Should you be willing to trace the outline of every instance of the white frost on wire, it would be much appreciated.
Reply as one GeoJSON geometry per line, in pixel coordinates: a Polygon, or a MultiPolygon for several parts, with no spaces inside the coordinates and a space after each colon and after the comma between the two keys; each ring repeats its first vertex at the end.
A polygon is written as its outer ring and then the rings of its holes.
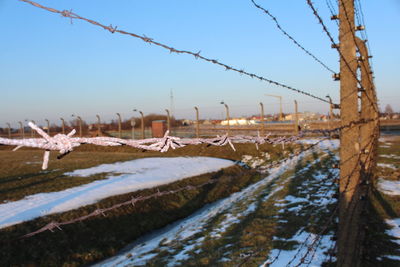
{"type": "Polygon", "coordinates": [[[50,151],[59,151],[60,155],[58,159],[69,153],[82,144],[90,144],[102,146],[117,146],[124,145],[140,149],[163,152],[167,152],[170,148],[174,149],[190,145],[194,145],[205,144],[217,146],[224,146],[229,144],[235,152],[234,143],[252,143],[256,145],[267,143],[272,144],[278,144],[284,147],[285,143],[290,143],[300,139],[304,135],[301,133],[296,136],[269,138],[270,133],[266,137],[254,136],[230,136],[226,135],[213,138],[198,138],[192,139],[169,136],[168,130],[162,138],[152,138],[139,140],[127,139],[122,139],[110,137],[76,138],[78,137],[71,137],[76,133],[75,129],[66,135],[64,134],[58,134],[52,137],[32,122],[27,124],[38,133],[43,138],[16,139],[0,138],[0,144],[5,145],[13,145],[17,146],[14,151],[22,147],[27,147],[38,148],[46,150],[44,155],[42,169],[47,169],[48,165],[50,151]]]}

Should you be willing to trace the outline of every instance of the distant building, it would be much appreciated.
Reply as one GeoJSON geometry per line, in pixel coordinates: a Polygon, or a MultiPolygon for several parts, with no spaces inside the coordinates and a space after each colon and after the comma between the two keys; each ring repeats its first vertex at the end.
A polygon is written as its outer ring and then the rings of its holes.
{"type": "MultiPolygon", "coordinates": [[[[250,120],[243,118],[239,119],[230,119],[229,121],[229,125],[243,126],[246,125],[254,125],[258,123],[254,120],[250,120]]],[[[222,122],[221,120],[221,125],[228,125],[228,120],[223,120],[222,122]]]]}

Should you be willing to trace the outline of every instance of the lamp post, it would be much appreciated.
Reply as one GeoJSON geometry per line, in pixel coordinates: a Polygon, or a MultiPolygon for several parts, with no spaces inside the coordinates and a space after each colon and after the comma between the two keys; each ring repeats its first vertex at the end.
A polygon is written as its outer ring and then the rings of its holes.
{"type": "Polygon", "coordinates": [[[122,121],[120,113],[116,113],[116,114],[118,117],[118,136],[120,139],[122,135],[121,132],[121,127],[122,129],[121,125],[121,121],[122,121]]]}
{"type": "Polygon", "coordinates": [[[135,109],[132,111],[139,112],[141,115],[141,127],[142,135],[142,139],[145,139],[145,135],[144,120],[144,116],[143,112],[136,109],[135,109]]]}
{"type": "Polygon", "coordinates": [[[62,134],[65,134],[65,120],[62,118],[59,119],[62,121],[62,134]]]}
{"type": "Polygon", "coordinates": [[[98,132],[98,136],[101,136],[101,120],[99,115],[96,115],[97,119],[97,124],[98,132]]]}
{"type": "Polygon", "coordinates": [[[331,97],[328,95],[325,97],[328,98],[330,106],[329,119],[332,120],[333,118],[333,103],[331,97]]]}
{"type": "Polygon", "coordinates": [[[196,112],[196,138],[199,138],[199,110],[197,106],[194,107],[194,108],[196,112]]]}
{"type": "Polygon", "coordinates": [[[79,137],[82,137],[82,118],[80,116],[76,116],[73,114],[72,113],[72,117],[76,117],[78,119],[79,129],[79,137]]]}
{"type": "Polygon", "coordinates": [[[264,131],[265,133],[264,129],[265,125],[264,124],[264,106],[262,102],[260,102],[261,112],[261,136],[264,136],[264,131]]]}
{"type": "Polygon", "coordinates": [[[295,122],[294,127],[295,127],[294,131],[295,129],[295,134],[298,135],[299,133],[299,124],[298,111],[298,107],[297,102],[298,101],[294,100],[295,108],[295,122]]]}
{"type": "Polygon", "coordinates": [[[133,116],[131,119],[132,134],[132,139],[135,139],[135,132],[134,128],[136,123],[135,120],[135,119],[133,116]]]}
{"type": "Polygon", "coordinates": [[[274,97],[279,99],[280,103],[280,110],[279,121],[282,121],[283,119],[283,115],[282,100],[282,96],[274,95],[266,94],[264,95],[274,97]]]}
{"type": "Polygon", "coordinates": [[[20,124],[20,133],[23,140],[25,138],[25,134],[23,125],[21,121],[17,122],[20,124]]]}
{"type": "Polygon", "coordinates": [[[226,110],[227,126],[227,133],[229,137],[230,134],[230,122],[229,109],[228,105],[225,103],[223,102],[225,101],[221,101],[220,104],[223,104],[225,106],[226,110]]]}
{"type": "Polygon", "coordinates": [[[50,123],[48,119],[45,119],[45,120],[47,123],[47,132],[50,137],[50,123]]]}
{"type": "Polygon", "coordinates": [[[170,111],[167,109],[164,110],[167,112],[167,129],[170,135],[171,135],[170,120],[170,111]]]}
{"type": "Polygon", "coordinates": [[[8,127],[8,137],[10,140],[11,136],[11,127],[10,123],[6,123],[8,127]]]}
{"type": "MultiPolygon", "coordinates": [[[[33,128],[30,129],[31,137],[32,138],[34,138],[35,134],[35,130],[34,132],[33,128]]],[[[31,120],[33,124],[35,124],[37,123],[33,120],[31,120]]],[[[30,120],[26,119],[24,120],[27,122],[30,120]]]]}

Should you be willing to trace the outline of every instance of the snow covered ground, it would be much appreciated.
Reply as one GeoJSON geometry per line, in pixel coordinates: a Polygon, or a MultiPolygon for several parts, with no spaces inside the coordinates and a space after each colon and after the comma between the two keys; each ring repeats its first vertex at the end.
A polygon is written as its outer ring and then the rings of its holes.
{"type": "Polygon", "coordinates": [[[4,204],[0,204],[0,228],[16,224],[42,216],[74,209],[87,205],[92,204],[102,199],[112,196],[131,192],[147,188],[151,188],[176,181],[185,178],[219,170],[234,165],[233,161],[221,159],[205,157],[186,157],[166,158],[147,158],[109,164],[103,164],[92,168],[76,170],[65,174],[71,177],[65,179],[74,179],[73,176],[87,177],[101,173],[109,174],[108,178],[57,192],[43,193],[28,196],[21,200],[4,204]]]}
{"type": "MultiPolygon", "coordinates": [[[[182,264],[194,254],[200,254],[209,241],[223,238],[227,239],[226,233],[230,227],[240,223],[250,214],[254,213],[263,203],[269,200],[278,192],[283,189],[283,185],[293,179],[294,175],[284,176],[286,172],[294,169],[300,161],[311,155],[313,151],[310,150],[283,162],[279,165],[268,170],[270,174],[258,182],[226,198],[211,204],[199,210],[191,216],[141,238],[124,250],[124,252],[103,262],[97,264],[94,266],[144,266],[157,257],[162,257],[161,261],[167,266],[174,266],[182,264]]],[[[335,191],[330,182],[326,182],[327,173],[321,173],[317,170],[311,179],[313,181],[304,185],[305,190],[317,185],[320,190],[313,197],[301,198],[288,196],[279,203],[281,213],[288,211],[287,207],[296,203],[296,209],[292,211],[301,213],[303,208],[309,209],[310,205],[315,205],[314,209],[323,209],[336,200],[330,196],[335,191]]],[[[300,244],[306,244],[317,243],[315,249],[308,254],[307,247],[300,246],[299,257],[293,262],[297,264],[302,256],[316,263],[315,267],[326,259],[325,253],[333,244],[329,235],[319,237],[301,230],[288,241],[296,241],[300,244]]],[[[264,264],[267,266],[269,259],[274,258],[278,252],[279,258],[272,266],[285,266],[298,251],[299,250],[273,250],[264,264]]],[[[220,257],[219,262],[231,262],[236,249],[232,243],[225,246],[225,253],[220,257]]],[[[322,150],[329,151],[338,147],[338,141],[323,141],[316,150],[322,150]]],[[[297,175],[307,171],[325,157],[333,156],[325,153],[321,157],[314,159],[297,172],[297,175]]],[[[336,175],[338,170],[334,169],[331,174],[336,175]]],[[[313,143],[320,140],[314,140],[307,143],[313,143]]],[[[250,162],[250,158],[245,158],[250,162]]],[[[242,257],[247,257],[244,253],[242,257]]]]}

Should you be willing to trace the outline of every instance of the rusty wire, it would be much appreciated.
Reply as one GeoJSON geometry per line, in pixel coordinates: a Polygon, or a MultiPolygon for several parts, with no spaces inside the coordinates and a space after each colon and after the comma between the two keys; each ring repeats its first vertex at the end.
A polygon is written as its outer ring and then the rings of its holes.
{"type": "Polygon", "coordinates": [[[56,9],[44,6],[32,1],[28,0],[18,0],[20,1],[28,3],[34,6],[48,11],[62,15],[64,17],[72,19],[70,20],[76,19],[85,21],[96,26],[98,26],[112,33],[118,33],[131,36],[132,37],[137,38],[147,43],[152,44],[165,49],[171,53],[192,55],[196,59],[200,59],[205,61],[222,67],[226,70],[230,70],[240,74],[245,75],[249,77],[258,79],[261,81],[267,82],[276,86],[288,89],[301,94],[308,96],[326,103],[331,103],[323,98],[317,96],[310,93],[282,83],[263,77],[263,76],[248,72],[242,69],[236,68],[221,62],[216,59],[211,59],[201,55],[200,51],[196,53],[191,51],[183,50],[176,49],[168,45],[156,41],[152,38],[150,38],[145,35],[140,35],[133,33],[128,32],[121,30],[116,26],[111,25],[107,26],[93,20],[82,17],[78,15],[70,10],[65,10],[61,11],[56,9]]]}
{"type": "Polygon", "coordinates": [[[270,13],[270,11],[257,4],[254,0],[251,0],[255,7],[259,9],[269,16],[275,23],[276,27],[289,39],[298,47],[311,57],[322,66],[326,69],[332,73],[337,73],[330,68],[313,54],[297,41],[295,40],[293,36],[292,36],[285,30],[282,27],[275,16],[270,13]]]}

